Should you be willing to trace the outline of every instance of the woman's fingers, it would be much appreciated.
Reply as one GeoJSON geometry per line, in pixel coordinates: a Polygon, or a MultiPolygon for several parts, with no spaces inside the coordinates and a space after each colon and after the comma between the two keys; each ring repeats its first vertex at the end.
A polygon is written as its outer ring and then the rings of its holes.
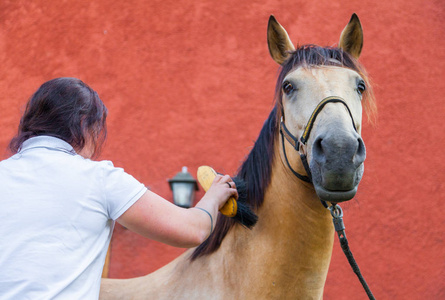
{"type": "Polygon", "coordinates": [[[238,195],[235,182],[232,179],[229,175],[225,175],[217,174],[214,180],[214,183],[220,185],[226,186],[228,190],[229,188],[230,190],[230,195],[236,197],[234,198],[238,198],[238,195]]]}
{"type": "Polygon", "coordinates": [[[215,183],[220,183],[225,184],[230,188],[236,189],[236,185],[235,183],[229,175],[223,175],[217,174],[214,180],[215,183]]]}

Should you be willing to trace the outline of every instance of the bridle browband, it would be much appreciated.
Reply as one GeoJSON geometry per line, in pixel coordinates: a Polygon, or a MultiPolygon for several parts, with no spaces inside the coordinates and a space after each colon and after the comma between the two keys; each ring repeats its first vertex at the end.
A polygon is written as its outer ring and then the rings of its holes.
{"type": "MultiPolygon", "coordinates": [[[[308,140],[315,121],[318,115],[327,103],[342,103],[346,108],[352,120],[354,130],[357,131],[351,111],[342,97],[332,96],[323,99],[314,110],[306,125],[302,136],[298,139],[286,128],[284,121],[284,110],[282,111],[282,115],[280,123],[280,129],[283,151],[286,163],[294,175],[301,180],[313,185],[311,172],[307,160],[306,150],[304,149],[308,140]],[[292,168],[288,160],[286,152],[284,138],[288,141],[299,154],[307,175],[300,174],[292,168]]],[[[348,261],[363,287],[370,300],[375,300],[375,299],[369,287],[363,277],[349,247],[345,232],[345,227],[343,221],[343,213],[341,207],[334,202],[330,207],[324,200],[320,200],[324,207],[329,209],[333,218],[334,227],[339,239],[341,247],[348,260],[348,261]]]]}
{"type": "MultiPolygon", "coordinates": [[[[284,111],[282,111],[282,115],[280,123],[280,131],[282,139],[282,144],[285,160],[289,168],[295,176],[301,180],[312,184],[312,178],[310,169],[307,160],[307,156],[306,152],[304,148],[308,140],[316,119],[318,115],[322,110],[326,104],[331,103],[342,103],[346,108],[352,120],[353,127],[355,131],[357,131],[353,117],[351,111],[346,103],[343,98],[336,96],[331,96],[323,99],[317,106],[310,117],[302,135],[299,139],[294,136],[287,128],[284,122],[284,111]],[[300,155],[301,160],[307,174],[308,175],[304,175],[300,174],[293,169],[290,164],[288,160],[285,148],[284,137],[300,155]]],[[[327,207],[325,202],[321,201],[325,207],[327,207]]]]}

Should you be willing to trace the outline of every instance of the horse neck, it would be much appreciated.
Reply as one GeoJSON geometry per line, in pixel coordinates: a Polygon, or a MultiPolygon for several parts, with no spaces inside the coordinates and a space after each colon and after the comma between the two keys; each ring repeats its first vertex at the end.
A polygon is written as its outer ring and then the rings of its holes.
{"type": "MultiPolygon", "coordinates": [[[[322,206],[315,193],[313,187],[304,183],[295,177],[283,161],[277,140],[270,183],[265,194],[264,204],[258,210],[259,221],[251,231],[237,225],[230,230],[218,251],[190,262],[188,252],[161,269],[144,277],[125,280],[103,280],[101,290],[101,299],[145,299],[149,298],[166,299],[321,299],[331,256],[334,235],[329,212],[322,206]]],[[[300,171],[298,156],[288,152],[290,163],[300,171]]]]}
{"type": "MultiPolygon", "coordinates": [[[[281,298],[291,297],[299,299],[321,299],[331,257],[334,233],[331,218],[328,210],[323,207],[315,192],[313,186],[305,183],[295,177],[284,162],[280,141],[276,139],[275,152],[270,183],[266,191],[264,202],[258,212],[259,221],[250,234],[239,234],[237,244],[249,245],[247,251],[253,258],[253,264],[257,269],[255,280],[261,283],[256,287],[260,292],[258,294],[276,296],[278,292],[281,298]]],[[[289,152],[288,157],[290,162],[299,171],[304,173],[299,156],[289,152]]]]}

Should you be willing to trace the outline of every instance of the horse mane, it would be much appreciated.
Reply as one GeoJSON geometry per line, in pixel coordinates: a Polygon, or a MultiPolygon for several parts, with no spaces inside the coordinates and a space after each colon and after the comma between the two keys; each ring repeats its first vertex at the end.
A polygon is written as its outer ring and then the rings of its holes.
{"type": "MultiPolygon", "coordinates": [[[[252,149],[241,166],[234,180],[237,186],[242,186],[247,190],[243,191],[239,191],[240,196],[238,200],[243,202],[254,210],[257,210],[263,204],[265,191],[270,183],[274,149],[275,135],[278,134],[279,124],[282,113],[282,90],[281,86],[284,78],[289,72],[299,67],[304,67],[308,68],[320,66],[337,66],[349,68],[355,71],[362,77],[366,84],[367,88],[363,96],[363,104],[370,120],[372,119],[376,112],[376,108],[370,82],[366,72],[360,63],[350,55],[339,48],[331,47],[322,47],[314,45],[304,45],[289,53],[289,58],[281,65],[278,76],[275,91],[275,105],[268,118],[264,123],[259,135],[252,149]],[[246,195],[241,198],[241,194],[246,195]]],[[[208,239],[196,248],[191,255],[192,260],[202,256],[210,254],[216,251],[231,228],[238,222],[232,218],[219,214],[215,229],[208,239]]]]}

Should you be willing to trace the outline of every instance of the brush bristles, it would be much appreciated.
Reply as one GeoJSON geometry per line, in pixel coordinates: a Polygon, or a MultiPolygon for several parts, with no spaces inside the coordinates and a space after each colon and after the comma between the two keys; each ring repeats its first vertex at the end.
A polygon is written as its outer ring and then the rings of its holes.
{"type": "Polygon", "coordinates": [[[238,197],[237,202],[238,206],[236,215],[232,218],[244,226],[250,229],[257,223],[258,217],[253,211],[249,204],[247,204],[247,186],[244,180],[236,177],[233,179],[236,185],[238,193],[238,197]]]}
{"type": "Polygon", "coordinates": [[[235,220],[240,223],[244,226],[250,229],[256,224],[258,220],[258,216],[254,213],[248,205],[240,202],[238,202],[237,213],[234,217],[235,220]]]}

